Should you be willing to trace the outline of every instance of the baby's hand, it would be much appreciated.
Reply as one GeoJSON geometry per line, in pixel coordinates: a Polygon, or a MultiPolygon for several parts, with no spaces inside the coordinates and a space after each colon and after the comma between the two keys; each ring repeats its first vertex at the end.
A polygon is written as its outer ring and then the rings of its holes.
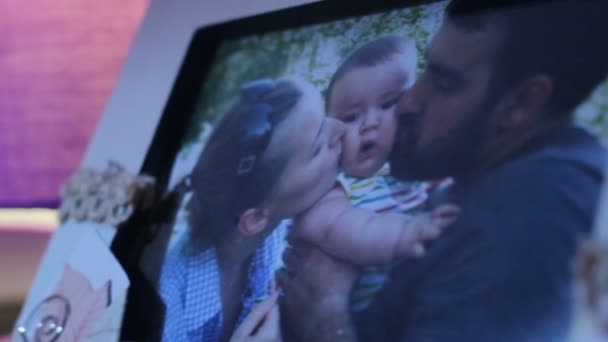
{"type": "Polygon", "coordinates": [[[432,211],[414,215],[408,223],[408,228],[414,237],[414,241],[412,241],[411,247],[407,254],[409,257],[418,258],[424,256],[425,252],[424,242],[436,239],[456,220],[460,212],[460,207],[453,205],[441,205],[432,211]]]}

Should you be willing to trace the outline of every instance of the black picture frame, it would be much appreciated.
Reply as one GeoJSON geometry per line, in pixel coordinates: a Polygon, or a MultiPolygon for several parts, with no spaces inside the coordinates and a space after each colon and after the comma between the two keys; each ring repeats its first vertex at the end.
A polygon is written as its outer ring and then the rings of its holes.
{"type": "MultiPolygon", "coordinates": [[[[193,35],[151,143],[139,173],[153,176],[156,180],[156,193],[161,194],[166,193],[173,166],[191,120],[200,95],[200,91],[208,75],[216,53],[223,42],[249,36],[331,22],[338,20],[384,12],[438,2],[438,0],[379,0],[375,1],[355,0],[327,0],[259,15],[252,16],[198,29],[193,35]]],[[[147,223],[144,218],[135,217],[129,226],[119,231],[112,244],[112,250],[127,271],[133,285],[129,292],[129,297],[124,319],[121,340],[159,340],[162,329],[163,311],[161,299],[138,272],[137,264],[141,256],[140,249],[132,247],[145,245],[146,237],[150,232],[140,228],[147,223]]],[[[471,11],[502,6],[504,2],[479,2],[479,7],[471,8],[471,11]]],[[[517,3],[522,5],[548,1],[544,0],[511,1],[509,5],[517,3]]]]}

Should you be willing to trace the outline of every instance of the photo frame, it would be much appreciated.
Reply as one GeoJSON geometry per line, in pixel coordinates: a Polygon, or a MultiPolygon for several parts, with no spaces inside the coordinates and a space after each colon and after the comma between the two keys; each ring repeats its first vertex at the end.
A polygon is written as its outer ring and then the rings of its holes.
{"type": "MultiPolygon", "coordinates": [[[[119,231],[112,248],[117,257],[131,265],[133,272],[142,273],[140,282],[149,283],[152,289],[129,294],[135,296],[161,290],[162,264],[157,255],[163,255],[176,246],[188,229],[188,204],[191,200],[189,194],[174,190],[177,185],[181,186],[199,162],[199,157],[216,128],[223,123],[222,116],[232,110],[250,81],[265,79],[278,79],[295,74],[309,83],[328,101],[328,87],[331,87],[333,74],[352,53],[367,43],[386,36],[404,37],[414,46],[417,56],[414,73],[418,79],[428,67],[427,48],[444,21],[444,10],[450,1],[383,1],[375,3],[331,1],[325,1],[203,28],[195,33],[143,166],[142,173],[154,176],[158,193],[164,193],[173,200],[167,202],[173,214],[163,219],[162,225],[150,225],[151,232],[131,227],[119,231]],[[133,253],[133,245],[141,246],[137,253],[133,253]]],[[[608,138],[605,121],[608,101],[608,85],[604,79],[586,99],[576,106],[576,124],[605,144],[608,138]]],[[[156,329],[155,336],[159,336],[166,310],[162,313],[156,296],[155,310],[147,305],[145,299],[131,301],[137,305],[128,306],[125,315],[122,338],[139,339],[156,329]]],[[[483,11],[525,11],[527,6],[544,6],[549,9],[557,6],[540,0],[533,4],[503,5],[486,5],[483,11]]],[[[446,178],[444,182],[408,185],[408,191],[424,189],[423,202],[433,201],[432,194],[425,194],[430,186],[449,187],[452,181],[446,178]]],[[[282,266],[281,252],[277,251],[272,268],[272,274],[282,266]]],[[[260,156],[246,154],[248,165],[253,167],[260,156]]],[[[259,298],[243,301],[243,306],[250,309],[259,298]]],[[[291,221],[284,221],[281,226],[286,230],[293,229],[291,221]]],[[[414,206],[406,209],[427,210],[424,206],[414,206]]],[[[588,230],[592,227],[595,216],[588,220],[588,230]]],[[[592,234],[581,234],[581,237],[592,238],[592,234]]],[[[288,243],[282,243],[277,249],[285,248],[288,243]]],[[[572,283],[578,280],[572,272],[572,283]]],[[[583,8],[591,2],[586,2],[578,7],[583,8]]],[[[589,196],[600,196],[598,191],[589,196]]]]}

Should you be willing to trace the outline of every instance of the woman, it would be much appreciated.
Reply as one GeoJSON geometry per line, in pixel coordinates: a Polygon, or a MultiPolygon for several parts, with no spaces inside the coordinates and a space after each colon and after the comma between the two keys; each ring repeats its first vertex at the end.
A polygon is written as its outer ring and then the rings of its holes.
{"type": "Polygon", "coordinates": [[[293,217],[307,209],[332,188],[338,174],[343,128],[341,123],[324,115],[324,105],[320,93],[306,82],[295,80],[266,81],[262,80],[245,85],[237,102],[215,129],[197,163],[192,174],[192,185],[195,191],[189,205],[189,229],[168,255],[161,279],[161,293],[167,308],[163,338],[167,341],[227,341],[240,324],[240,327],[234,334],[233,341],[257,341],[279,336],[276,294],[272,295],[247,317],[256,302],[268,296],[274,283],[274,273],[281,254],[285,235],[285,227],[276,228],[283,219],[293,217]]]}

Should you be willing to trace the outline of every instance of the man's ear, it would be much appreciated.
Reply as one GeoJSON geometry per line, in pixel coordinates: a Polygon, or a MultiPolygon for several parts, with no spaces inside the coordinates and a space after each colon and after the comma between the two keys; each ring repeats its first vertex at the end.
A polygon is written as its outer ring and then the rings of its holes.
{"type": "Polygon", "coordinates": [[[269,216],[269,211],[266,209],[248,209],[239,217],[238,228],[240,233],[244,236],[248,237],[252,237],[260,233],[265,230],[268,224],[269,216]]]}
{"type": "Polygon", "coordinates": [[[498,113],[497,123],[498,129],[510,129],[523,126],[527,123],[539,120],[545,106],[553,92],[553,81],[549,76],[543,75],[537,75],[522,82],[503,97],[499,103],[496,109],[498,113]]]}

